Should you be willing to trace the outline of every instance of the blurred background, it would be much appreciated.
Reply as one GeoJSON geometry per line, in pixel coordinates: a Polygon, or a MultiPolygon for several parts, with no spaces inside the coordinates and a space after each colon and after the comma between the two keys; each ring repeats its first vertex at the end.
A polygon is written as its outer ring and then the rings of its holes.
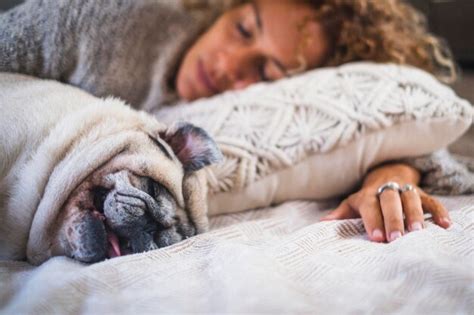
{"type": "Polygon", "coordinates": [[[428,17],[429,25],[431,31],[447,40],[462,70],[462,76],[460,82],[455,83],[455,87],[459,92],[459,94],[467,98],[474,104],[474,7],[474,0],[408,0],[428,17]]]}
{"type": "MultiPolygon", "coordinates": [[[[474,104],[474,0],[405,0],[413,5],[427,16],[431,32],[440,36],[447,40],[460,67],[462,72],[461,77],[453,86],[457,94],[474,104]]],[[[472,155],[474,151],[474,127],[471,127],[470,131],[461,139],[451,146],[452,150],[458,153],[468,155],[472,155]]],[[[0,0],[0,11],[6,10],[24,1],[22,0],[0,0]]],[[[179,1],[177,0],[157,0],[160,1],[179,1]]],[[[386,0],[373,0],[376,1],[388,1],[386,0]]]]}
{"type": "MultiPolygon", "coordinates": [[[[429,26],[431,31],[447,40],[460,67],[462,72],[461,77],[453,86],[457,94],[474,104],[474,0],[408,0],[412,4],[426,15],[429,22],[429,26]]],[[[459,140],[451,146],[451,150],[457,153],[465,155],[473,155],[474,149],[474,126],[471,126],[470,130],[459,140]]],[[[375,0],[378,1],[386,1],[384,0],[375,0]]]]}

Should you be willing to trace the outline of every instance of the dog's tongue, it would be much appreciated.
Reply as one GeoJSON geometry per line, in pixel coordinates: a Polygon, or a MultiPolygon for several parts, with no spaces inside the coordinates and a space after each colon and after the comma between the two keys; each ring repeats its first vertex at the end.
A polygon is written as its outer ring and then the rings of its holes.
{"type": "Polygon", "coordinates": [[[108,252],[109,259],[110,258],[121,256],[120,246],[119,245],[119,240],[117,236],[114,232],[109,229],[107,229],[107,237],[109,245],[108,252]]]}

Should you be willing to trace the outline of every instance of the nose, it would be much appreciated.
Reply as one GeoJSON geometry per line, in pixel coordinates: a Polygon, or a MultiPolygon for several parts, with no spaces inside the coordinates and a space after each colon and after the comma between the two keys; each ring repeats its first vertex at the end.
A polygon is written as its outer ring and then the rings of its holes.
{"type": "Polygon", "coordinates": [[[252,49],[246,48],[238,48],[231,47],[220,50],[217,54],[216,62],[217,78],[224,90],[235,89],[242,89],[249,85],[258,81],[258,76],[255,75],[255,61],[258,55],[252,49]]]}

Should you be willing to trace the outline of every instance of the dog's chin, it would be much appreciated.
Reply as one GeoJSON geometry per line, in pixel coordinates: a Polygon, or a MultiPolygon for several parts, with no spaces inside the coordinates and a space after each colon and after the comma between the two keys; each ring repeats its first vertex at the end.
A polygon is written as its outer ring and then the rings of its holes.
{"type": "Polygon", "coordinates": [[[87,263],[95,263],[110,258],[118,257],[132,253],[129,240],[123,237],[119,237],[108,224],[103,208],[103,201],[108,192],[106,188],[96,186],[82,185],[84,187],[79,187],[68,200],[58,221],[59,228],[56,237],[54,255],[64,255],[79,261],[87,263]]]}

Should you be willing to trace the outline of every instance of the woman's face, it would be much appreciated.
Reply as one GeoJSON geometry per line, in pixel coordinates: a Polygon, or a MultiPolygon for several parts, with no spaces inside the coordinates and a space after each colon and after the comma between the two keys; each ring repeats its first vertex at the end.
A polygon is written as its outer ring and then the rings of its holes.
{"type": "Polygon", "coordinates": [[[186,54],[180,66],[176,80],[176,87],[180,97],[187,100],[193,100],[198,98],[211,96],[227,90],[242,89],[253,83],[261,81],[273,81],[284,77],[298,69],[302,70],[302,62],[307,70],[316,67],[322,64],[327,54],[328,44],[320,24],[315,21],[314,17],[316,13],[312,5],[296,0],[255,0],[228,11],[219,18],[194,44],[186,54]]]}

